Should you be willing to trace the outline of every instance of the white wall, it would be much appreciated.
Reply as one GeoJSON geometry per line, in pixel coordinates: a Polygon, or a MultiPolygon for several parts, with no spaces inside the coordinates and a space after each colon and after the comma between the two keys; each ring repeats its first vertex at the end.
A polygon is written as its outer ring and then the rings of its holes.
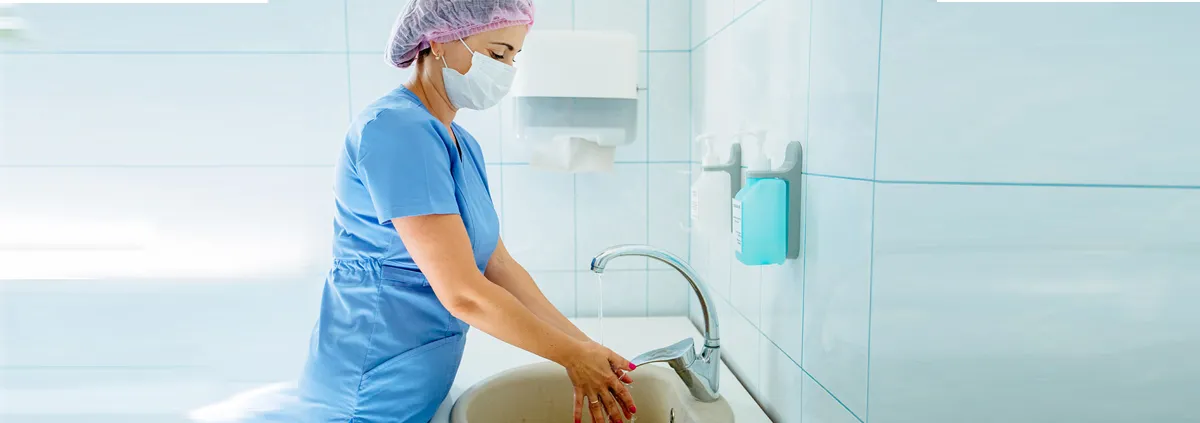
{"type": "MultiPolygon", "coordinates": [[[[119,419],[175,413],[242,389],[293,376],[302,361],[330,254],[332,164],[352,114],[408,77],[384,65],[381,50],[403,0],[302,0],[256,5],[23,5],[17,11],[32,28],[29,41],[0,43],[0,341],[0,407],[7,415],[86,414],[91,422],[107,413],[123,413],[119,419]]],[[[599,287],[587,267],[590,257],[609,245],[646,242],[686,256],[689,163],[688,8],[687,0],[539,0],[536,29],[622,29],[638,34],[642,47],[640,136],[634,145],[619,150],[614,174],[567,176],[532,169],[507,120],[510,106],[459,115],[483,146],[505,241],[555,303],[568,315],[595,315],[599,287]]],[[[606,315],[681,315],[687,311],[686,286],[675,274],[641,260],[614,261],[604,281],[606,315]]]]}
{"type": "Polygon", "coordinates": [[[1185,305],[1197,296],[1200,267],[1200,182],[1195,99],[1200,95],[1200,56],[1196,52],[1198,5],[1019,5],[942,4],[921,0],[698,0],[693,2],[693,132],[731,133],[743,122],[772,131],[767,153],[780,163],[785,141],[801,141],[805,147],[803,258],[778,267],[746,268],[733,259],[726,234],[713,228],[692,237],[692,259],[716,288],[727,360],[772,416],[783,422],[1084,422],[1181,421],[1194,418],[1187,400],[1200,396],[1194,382],[1200,371],[1187,354],[1200,348],[1200,315],[1185,305]]]}

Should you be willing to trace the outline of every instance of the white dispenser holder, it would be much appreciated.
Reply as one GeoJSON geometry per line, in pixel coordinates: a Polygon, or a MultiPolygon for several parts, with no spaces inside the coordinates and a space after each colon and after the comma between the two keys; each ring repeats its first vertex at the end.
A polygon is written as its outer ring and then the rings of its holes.
{"type": "MultiPolygon", "coordinates": [[[[731,144],[730,151],[729,160],[722,164],[718,163],[708,163],[702,162],[702,171],[721,172],[728,174],[730,181],[730,192],[731,200],[741,190],[742,182],[742,152],[740,143],[735,143],[731,144]]],[[[709,149],[713,149],[710,143],[709,149]]],[[[715,156],[715,150],[711,153],[715,156]]]]}
{"type": "MultiPolygon", "coordinates": [[[[767,166],[768,170],[747,170],[746,178],[775,178],[784,180],[788,183],[787,240],[787,258],[792,260],[800,257],[802,229],[801,225],[802,201],[802,183],[803,145],[797,141],[792,141],[787,146],[785,160],[781,167],[774,169],[770,169],[769,160],[767,166]]],[[[761,152],[765,137],[759,139],[759,148],[761,152]]],[[[763,133],[754,133],[753,136],[761,136],[763,133]]]]}
{"type": "Polygon", "coordinates": [[[536,157],[552,159],[570,170],[591,169],[613,165],[613,147],[631,144],[637,139],[638,104],[637,89],[638,50],[636,38],[633,34],[617,31],[565,31],[543,30],[530,33],[524,45],[512,91],[516,134],[519,141],[529,144],[536,157]],[[569,165],[580,162],[578,169],[569,165]]]}

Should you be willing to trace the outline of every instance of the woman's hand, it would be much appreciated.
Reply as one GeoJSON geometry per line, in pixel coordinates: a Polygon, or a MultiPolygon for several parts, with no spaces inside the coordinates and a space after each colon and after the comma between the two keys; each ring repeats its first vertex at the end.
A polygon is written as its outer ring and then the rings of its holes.
{"type": "Polygon", "coordinates": [[[580,352],[563,364],[575,388],[574,418],[577,423],[581,421],[583,407],[586,402],[594,423],[604,423],[604,415],[607,414],[612,422],[619,423],[632,418],[636,408],[625,384],[632,383],[632,379],[625,372],[635,369],[634,365],[610,350],[594,342],[586,342],[580,352]]]}

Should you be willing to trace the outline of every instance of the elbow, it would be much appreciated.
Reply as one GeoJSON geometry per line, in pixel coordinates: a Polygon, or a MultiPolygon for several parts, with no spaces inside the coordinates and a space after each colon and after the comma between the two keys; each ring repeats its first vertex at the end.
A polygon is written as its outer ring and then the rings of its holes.
{"type": "Polygon", "coordinates": [[[463,292],[449,295],[442,302],[443,305],[454,317],[464,321],[471,320],[471,317],[477,315],[482,308],[482,305],[475,296],[463,292]]]}

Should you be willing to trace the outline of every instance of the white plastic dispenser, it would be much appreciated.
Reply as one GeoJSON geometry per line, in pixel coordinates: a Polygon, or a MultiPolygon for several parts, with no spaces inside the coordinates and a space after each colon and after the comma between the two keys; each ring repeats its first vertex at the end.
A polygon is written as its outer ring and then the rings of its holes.
{"type": "Polygon", "coordinates": [[[713,170],[723,164],[715,150],[716,137],[710,134],[704,134],[697,137],[696,141],[703,152],[701,171],[693,183],[691,193],[691,214],[694,227],[701,231],[712,233],[727,233],[730,229],[729,201],[731,194],[731,187],[730,178],[724,173],[719,170],[713,170]]]}
{"type": "Polygon", "coordinates": [[[529,33],[517,63],[518,70],[513,85],[514,118],[517,139],[529,147],[531,166],[569,172],[611,171],[616,147],[633,143],[637,138],[638,104],[637,93],[638,45],[634,34],[617,31],[566,31],[540,30],[529,33]]]}

